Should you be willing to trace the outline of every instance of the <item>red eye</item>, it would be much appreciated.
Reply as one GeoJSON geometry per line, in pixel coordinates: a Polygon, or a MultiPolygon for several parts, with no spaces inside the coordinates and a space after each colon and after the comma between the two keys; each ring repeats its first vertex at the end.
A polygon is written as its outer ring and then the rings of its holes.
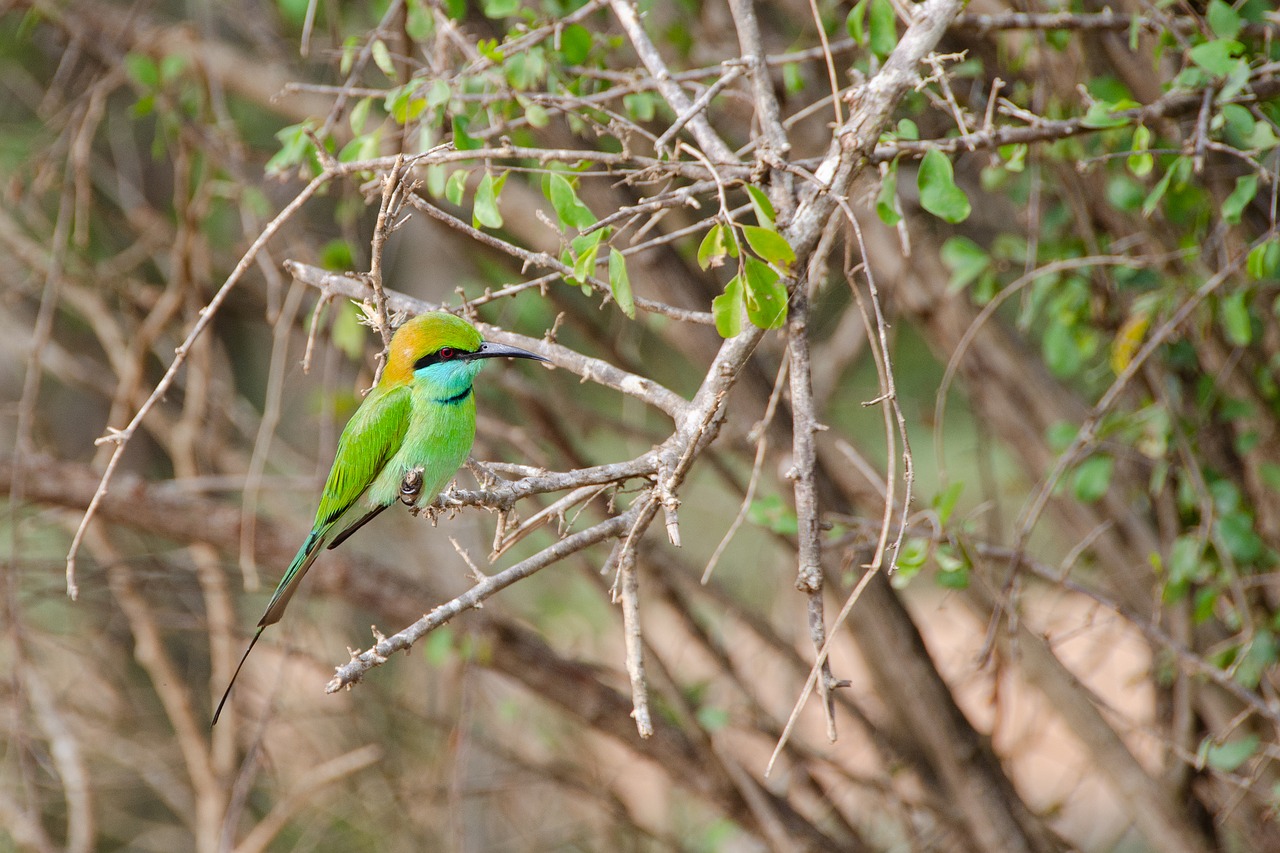
{"type": "Polygon", "coordinates": [[[445,361],[453,359],[457,352],[451,347],[442,347],[437,354],[439,359],[445,361]]]}

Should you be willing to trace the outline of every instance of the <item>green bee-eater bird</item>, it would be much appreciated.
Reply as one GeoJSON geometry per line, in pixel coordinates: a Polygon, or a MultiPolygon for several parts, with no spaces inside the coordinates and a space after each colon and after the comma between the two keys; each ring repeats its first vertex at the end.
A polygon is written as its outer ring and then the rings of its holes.
{"type": "Polygon", "coordinates": [[[473,380],[488,358],[502,357],[548,360],[520,348],[485,342],[478,331],[466,321],[447,313],[427,313],[411,319],[394,333],[383,374],[343,430],[311,530],[276,589],[212,718],[215,725],[242,666],[266,627],[279,621],[305,573],[323,548],[332,549],[402,497],[401,485],[410,471],[421,471],[416,494],[405,497],[424,505],[433,501],[467,457],[475,436],[476,414],[473,380]]]}

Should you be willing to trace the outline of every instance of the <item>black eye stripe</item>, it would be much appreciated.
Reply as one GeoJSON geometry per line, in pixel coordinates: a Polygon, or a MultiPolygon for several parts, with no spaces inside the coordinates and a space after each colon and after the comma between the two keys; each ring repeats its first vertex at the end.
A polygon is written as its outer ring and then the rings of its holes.
{"type": "Polygon", "coordinates": [[[414,363],[414,371],[418,370],[443,361],[455,360],[460,357],[473,354],[469,351],[453,347],[445,346],[434,352],[423,356],[414,363]]]}

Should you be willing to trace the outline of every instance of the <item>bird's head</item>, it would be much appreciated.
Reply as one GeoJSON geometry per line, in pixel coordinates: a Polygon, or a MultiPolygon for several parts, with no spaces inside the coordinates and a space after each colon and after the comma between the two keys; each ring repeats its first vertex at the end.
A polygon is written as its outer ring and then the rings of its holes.
{"type": "Polygon", "coordinates": [[[412,318],[396,331],[391,342],[388,360],[380,383],[392,385],[407,383],[419,378],[446,387],[469,382],[484,364],[486,359],[501,357],[520,358],[548,361],[541,356],[520,348],[487,342],[473,326],[459,317],[444,312],[430,312],[412,318]]]}

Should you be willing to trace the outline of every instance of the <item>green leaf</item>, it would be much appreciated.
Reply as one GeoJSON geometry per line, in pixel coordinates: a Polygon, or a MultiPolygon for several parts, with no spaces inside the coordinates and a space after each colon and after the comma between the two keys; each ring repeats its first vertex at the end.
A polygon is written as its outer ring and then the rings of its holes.
{"type": "Polygon", "coordinates": [[[1247,258],[1246,267],[1248,273],[1253,279],[1273,278],[1280,266],[1280,239],[1273,238],[1251,250],[1247,258]]]}
{"type": "Polygon", "coordinates": [[[573,265],[573,277],[574,283],[587,285],[589,280],[594,274],[599,248],[606,230],[602,228],[587,235],[581,236],[572,241],[571,247],[576,259],[573,265]]]}
{"type": "Polygon", "coordinates": [[[912,578],[916,576],[927,561],[929,550],[929,542],[921,537],[907,537],[892,564],[894,570],[890,583],[896,588],[900,589],[906,587],[912,578]]]}
{"type": "Polygon", "coordinates": [[[1137,177],[1144,177],[1150,173],[1154,166],[1154,158],[1148,153],[1151,139],[1151,131],[1144,125],[1139,125],[1134,132],[1131,148],[1132,153],[1127,159],[1127,168],[1137,177]]]}
{"type": "Polygon", "coordinates": [[[349,163],[377,158],[379,152],[381,135],[376,129],[373,133],[356,136],[339,152],[338,158],[340,162],[349,163]]]}
{"type": "Polygon", "coordinates": [[[1222,207],[1222,216],[1224,221],[1229,224],[1237,224],[1241,221],[1244,210],[1256,195],[1258,187],[1258,174],[1247,174],[1237,178],[1233,191],[1224,201],[1222,207]]]}
{"type": "Polygon", "coordinates": [[[655,118],[657,101],[652,92],[637,92],[628,94],[623,97],[623,104],[630,117],[637,122],[646,122],[651,121],[655,118]]]}
{"type": "Polygon", "coordinates": [[[969,562],[964,552],[958,551],[952,544],[944,543],[935,548],[934,559],[941,571],[946,572],[953,572],[965,570],[969,567],[969,562]]]}
{"type": "Polygon", "coordinates": [[[1256,562],[1266,550],[1266,546],[1255,530],[1253,520],[1248,514],[1241,510],[1224,514],[1215,521],[1215,527],[1231,557],[1240,564],[1248,564],[1256,562]]]}
{"type": "Polygon", "coordinates": [[[955,482],[934,496],[933,505],[938,514],[940,525],[945,526],[948,522],[963,490],[964,482],[955,482]]]}
{"type": "Polygon", "coordinates": [[[793,96],[802,92],[805,86],[805,80],[798,63],[790,62],[783,65],[782,69],[783,73],[784,90],[789,95],[793,96]]]}
{"type": "Polygon", "coordinates": [[[388,78],[395,78],[395,67],[388,48],[386,44],[380,39],[376,39],[371,46],[371,54],[374,61],[377,66],[388,78]]]}
{"type": "Polygon", "coordinates": [[[334,345],[354,361],[358,361],[363,355],[367,329],[358,321],[361,315],[356,302],[345,300],[340,303],[332,328],[331,334],[334,345]]]}
{"type": "Polygon", "coordinates": [[[956,236],[946,240],[941,248],[940,254],[942,262],[952,273],[948,286],[949,293],[959,291],[981,276],[990,268],[991,260],[987,252],[968,237],[956,236]]]}
{"type": "MultiPolygon", "coordinates": [[[[1192,617],[1194,624],[1199,625],[1203,624],[1213,616],[1220,598],[1220,591],[1215,587],[1202,587],[1196,593],[1192,610],[1192,617]]],[[[1181,593],[1185,596],[1185,590],[1181,593]]],[[[1166,599],[1170,600],[1180,600],[1178,599],[1166,599]]]]}
{"type": "Polygon", "coordinates": [[[897,173],[897,161],[895,160],[882,179],[880,188],[875,201],[875,207],[878,218],[887,226],[894,227],[900,222],[902,218],[896,193],[897,173]]]}
{"type": "Polygon", "coordinates": [[[1252,340],[1252,326],[1247,301],[1247,293],[1243,290],[1237,290],[1220,299],[1220,314],[1223,326],[1229,340],[1236,346],[1248,346],[1252,340]]]}
{"type": "Polygon", "coordinates": [[[1083,364],[1083,355],[1070,327],[1060,322],[1052,322],[1046,329],[1041,340],[1041,345],[1047,366],[1054,375],[1064,379],[1077,375],[1083,364]]]}
{"type": "Polygon", "coordinates": [[[326,242],[319,253],[320,264],[324,269],[332,271],[340,271],[351,270],[354,266],[354,254],[350,243],[345,240],[337,239],[326,242]]]}
{"type": "Polygon", "coordinates": [[[428,89],[425,97],[427,106],[433,108],[441,107],[447,104],[451,98],[452,94],[450,86],[445,80],[437,79],[431,85],[428,89]]]}
{"type": "Polygon", "coordinates": [[[1114,468],[1114,458],[1103,455],[1094,455],[1083,461],[1076,469],[1073,479],[1073,493],[1076,499],[1083,503],[1093,503],[1105,496],[1110,484],[1114,468]]]}
{"type": "Polygon", "coordinates": [[[782,267],[789,267],[796,259],[794,252],[785,238],[775,231],[766,228],[748,225],[741,225],[742,230],[751,249],[764,260],[782,267]]]}
{"type": "Polygon", "coordinates": [[[1232,73],[1240,62],[1237,58],[1244,49],[1244,45],[1232,39],[1220,38],[1192,47],[1188,52],[1188,56],[1194,64],[1209,74],[1218,77],[1225,77],[1232,73]]]}
{"type": "Polygon", "coordinates": [[[1177,170],[1178,164],[1185,158],[1179,158],[1165,173],[1143,202],[1141,214],[1145,217],[1150,217],[1168,190],[1177,170]]]}
{"type": "Polygon", "coordinates": [[[952,545],[944,544],[935,549],[934,559],[940,570],[934,579],[938,586],[947,589],[963,590],[968,588],[970,584],[970,564],[963,552],[957,554],[952,545]]]}
{"type": "Polygon", "coordinates": [[[904,542],[897,559],[896,564],[899,569],[920,569],[927,560],[929,549],[929,542],[921,537],[908,537],[904,542]]]}
{"type": "Polygon", "coordinates": [[[1201,544],[1194,536],[1183,534],[1175,539],[1171,547],[1167,563],[1168,581],[1172,584],[1186,584],[1203,578],[1208,568],[1204,560],[1201,544]]]}
{"type": "Polygon", "coordinates": [[[1029,150],[1029,146],[1025,142],[1012,145],[1000,146],[999,152],[1004,161],[1003,166],[1008,172],[1020,173],[1025,170],[1027,154],[1029,150]]]}
{"type": "Polygon", "coordinates": [[[152,114],[155,109],[156,96],[153,94],[148,94],[140,97],[133,105],[130,110],[131,115],[136,118],[141,118],[152,114]]]}
{"type": "Polygon", "coordinates": [[[547,74],[547,65],[541,48],[533,48],[526,51],[517,52],[505,60],[503,68],[508,82],[516,91],[525,91],[541,84],[547,74]]]}
{"type": "Polygon", "coordinates": [[[1130,123],[1133,118],[1115,114],[1141,105],[1131,99],[1122,99],[1116,102],[1096,101],[1091,104],[1080,122],[1085,127],[1099,129],[1118,127],[1130,123]]]}
{"type": "Polygon", "coordinates": [[[127,53],[123,60],[127,75],[136,85],[145,90],[152,91],[159,87],[160,79],[159,67],[151,57],[141,53],[127,53]]]}
{"type": "Polygon", "coordinates": [[[452,204],[456,206],[461,206],[465,197],[465,192],[468,175],[465,170],[459,169],[450,174],[446,183],[444,191],[445,198],[452,204]]]}
{"type": "Polygon", "coordinates": [[[759,225],[766,228],[774,229],[776,216],[774,208],[766,193],[756,185],[747,184],[746,189],[759,225]]]}
{"type": "Polygon", "coordinates": [[[867,0],[859,0],[850,11],[846,19],[846,28],[849,35],[859,46],[866,46],[864,22],[865,22],[867,0]]]}
{"type": "Polygon", "coordinates": [[[578,197],[571,183],[563,176],[557,173],[552,173],[549,178],[549,196],[557,215],[565,225],[582,230],[594,224],[597,220],[593,213],[578,197]]]}
{"type": "Polygon", "coordinates": [[[435,34],[435,22],[431,14],[426,7],[425,3],[419,2],[409,2],[407,6],[407,13],[405,21],[405,31],[412,40],[420,42],[429,40],[435,34]]]}
{"type": "Polygon", "coordinates": [[[1280,463],[1267,461],[1269,462],[1262,462],[1259,468],[1259,472],[1261,480],[1267,487],[1273,491],[1280,492],[1280,463]]]}
{"type": "Polygon", "coordinates": [[[614,298],[620,308],[629,319],[635,319],[635,306],[626,265],[626,258],[616,249],[611,249],[609,260],[609,278],[611,290],[614,298]]]}
{"type": "Polygon", "coordinates": [[[478,150],[482,145],[481,141],[468,134],[469,120],[466,116],[454,115],[452,121],[453,144],[457,150],[478,150]]]}
{"type": "Polygon", "coordinates": [[[547,127],[550,121],[550,117],[548,111],[540,105],[532,102],[525,102],[523,105],[526,119],[532,127],[540,129],[547,127]]]}
{"type": "Polygon", "coordinates": [[[712,300],[712,311],[718,333],[724,338],[732,338],[741,333],[742,327],[743,299],[743,290],[740,276],[734,276],[725,286],[723,293],[712,300]]]}
{"type": "Polygon", "coordinates": [[[492,175],[486,172],[481,180],[476,192],[473,207],[473,226],[495,229],[503,227],[503,219],[498,208],[498,196],[500,192],[502,180],[495,182],[492,175]]]}
{"type": "Polygon", "coordinates": [[[427,661],[434,666],[443,666],[451,662],[454,656],[454,644],[455,636],[450,626],[444,625],[429,634],[423,644],[424,655],[427,661]]]}
{"type": "Polygon", "coordinates": [[[881,58],[887,57],[893,50],[897,43],[897,15],[890,0],[871,0],[868,23],[869,41],[869,47],[874,54],[881,58]]]}
{"type": "Polygon", "coordinates": [[[788,304],[786,288],[779,273],[764,262],[748,256],[743,258],[745,278],[745,302],[748,319],[756,326],[763,329],[780,328],[786,321],[788,304]]]}
{"type": "Polygon", "coordinates": [[[592,36],[589,30],[578,24],[573,24],[560,31],[560,51],[565,63],[569,65],[578,65],[585,61],[590,51],[592,44],[592,36]]]}
{"type": "Polygon", "coordinates": [[[281,148],[268,162],[265,167],[265,173],[270,174],[278,173],[302,163],[305,158],[314,155],[314,145],[308,132],[314,128],[312,122],[306,121],[301,123],[283,128],[274,135],[281,144],[281,148]]]}
{"type": "Polygon", "coordinates": [[[1236,667],[1235,680],[1249,689],[1256,689],[1263,675],[1274,667],[1280,654],[1275,635],[1265,628],[1259,628],[1248,642],[1244,653],[1236,667]]]}
{"type": "Polygon", "coordinates": [[[485,16],[491,19],[499,19],[514,16],[520,7],[520,0],[484,0],[483,4],[483,9],[485,16]]]}
{"type": "Polygon", "coordinates": [[[178,78],[187,68],[189,61],[187,57],[181,54],[169,54],[162,58],[160,65],[160,77],[163,82],[170,82],[178,78]]]}
{"type": "Polygon", "coordinates": [[[1206,19],[1213,33],[1220,38],[1233,39],[1238,35],[1243,26],[1243,21],[1240,15],[1227,3],[1222,0],[1211,0],[1206,10],[1206,19]]]}
{"type": "Polygon", "coordinates": [[[439,198],[443,197],[445,189],[445,185],[448,174],[445,168],[442,164],[436,163],[428,166],[426,170],[426,185],[428,193],[434,198],[439,198]]]}
{"type": "Polygon", "coordinates": [[[339,72],[343,77],[347,76],[350,72],[359,49],[359,40],[356,36],[352,35],[344,41],[341,55],[339,72]]]}
{"type": "Polygon", "coordinates": [[[1257,753],[1260,746],[1260,737],[1250,733],[1244,737],[1228,741],[1222,744],[1215,744],[1211,738],[1206,737],[1202,745],[1207,765],[1222,772],[1232,772],[1236,770],[1257,753]]]}
{"type": "Polygon", "coordinates": [[[703,729],[709,732],[714,732],[724,729],[730,721],[729,712],[721,708],[710,706],[701,706],[696,713],[696,718],[703,729]]]}
{"type": "Polygon", "coordinates": [[[1245,143],[1248,148],[1263,151],[1268,151],[1280,144],[1280,136],[1277,136],[1269,122],[1257,122],[1245,143]]]}
{"type": "Polygon", "coordinates": [[[349,124],[354,135],[358,135],[363,134],[368,118],[372,103],[372,98],[365,97],[357,101],[350,114],[349,119],[349,124]]]}
{"type": "Polygon", "coordinates": [[[798,531],[798,522],[795,514],[779,495],[771,494],[755,499],[748,508],[747,518],[753,524],[785,536],[794,536],[798,531]]]}
{"type": "Polygon", "coordinates": [[[1236,60],[1225,77],[1215,97],[1215,102],[1221,104],[1236,98],[1249,84],[1251,76],[1250,62],[1245,58],[1236,60]]]}
{"type": "Polygon", "coordinates": [[[1075,439],[1079,431],[1076,425],[1067,421],[1058,421],[1046,428],[1045,437],[1047,445],[1056,453],[1062,453],[1075,439]]]}
{"type": "Polygon", "coordinates": [[[384,100],[384,109],[398,123],[404,125],[420,116],[425,110],[427,106],[426,98],[419,96],[416,83],[411,83],[389,90],[384,100]]]}
{"type": "Polygon", "coordinates": [[[705,270],[723,265],[725,256],[732,254],[736,257],[733,244],[727,239],[729,232],[722,223],[716,223],[703,238],[697,253],[697,260],[701,268],[705,270]]]}
{"type": "Polygon", "coordinates": [[[947,157],[939,151],[931,149],[924,155],[919,170],[917,180],[921,206],[927,211],[947,222],[954,224],[964,221],[970,215],[971,207],[966,194],[955,184],[952,166],[947,157]]]}

